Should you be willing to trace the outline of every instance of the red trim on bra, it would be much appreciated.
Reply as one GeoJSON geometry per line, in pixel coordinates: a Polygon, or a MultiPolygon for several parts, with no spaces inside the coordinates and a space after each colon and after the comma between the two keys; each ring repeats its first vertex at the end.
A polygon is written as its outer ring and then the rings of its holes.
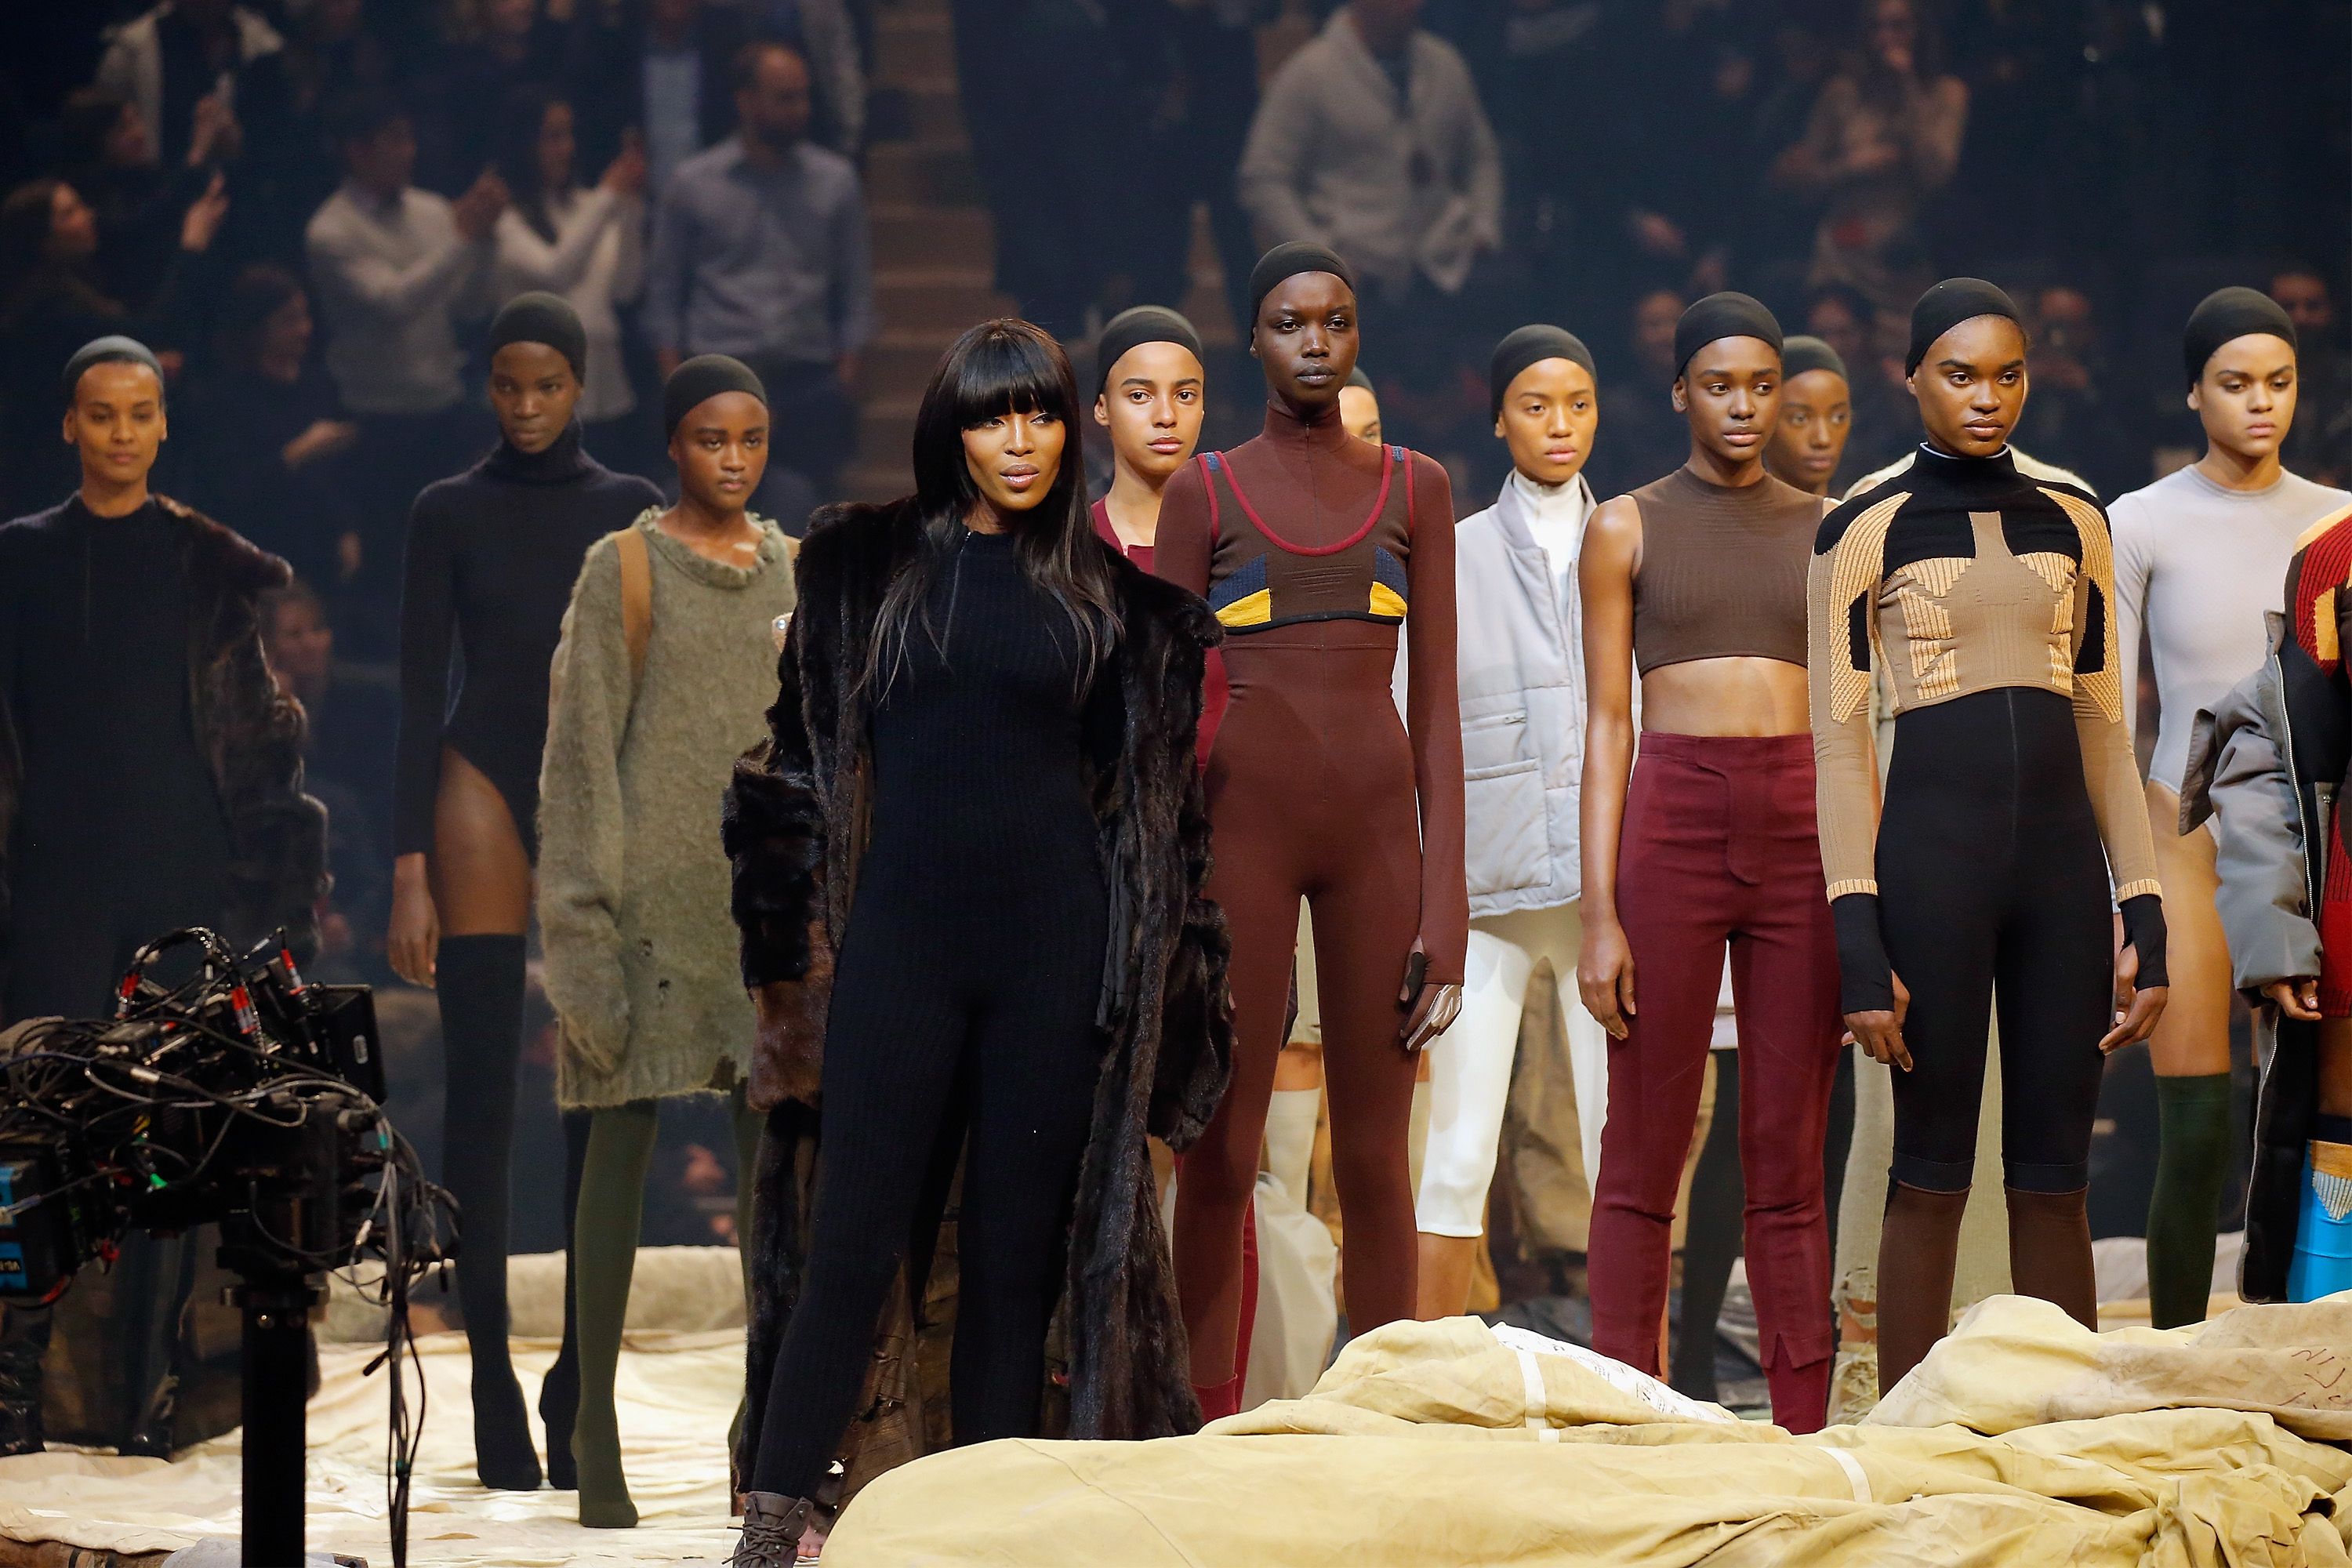
{"type": "MultiPolygon", "coordinates": [[[[1349,550],[1369,536],[1383,513],[1390,490],[1394,463],[1394,447],[1381,444],[1382,468],[1380,488],[1369,517],[1351,535],[1335,543],[1318,547],[1299,546],[1283,538],[1262,519],[1242,489],[1229,458],[1223,454],[1203,454],[1201,458],[1205,480],[1221,470],[1247,519],[1270,542],[1287,552],[1303,557],[1328,556],[1349,550]]],[[[1213,529],[1216,516],[1213,482],[1210,486],[1213,529]]],[[[1406,467],[1409,508],[1412,489],[1411,468],[1406,467]]]]}

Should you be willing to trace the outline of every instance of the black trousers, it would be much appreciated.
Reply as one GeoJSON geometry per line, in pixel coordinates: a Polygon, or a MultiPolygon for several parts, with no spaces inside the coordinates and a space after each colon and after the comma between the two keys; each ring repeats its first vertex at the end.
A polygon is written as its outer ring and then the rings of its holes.
{"type": "Polygon", "coordinates": [[[1101,1048],[1094,1023],[1107,920],[1100,887],[1007,892],[993,941],[982,929],[992,920],[980,903],[941,909],[918,879],[880,875],[865,879],[836,969],[824,1053],[821,1152],[803,1288],[784,1331],[757,1439],[751,1489],[806,1498],[821,1479],[855,1410],[883,1302],[905,1252],[913,1217],[945,1130],[968,1128],[959,1219],[959,1299],[950,1373],[953,1432],[958,1444],[1036,1434],[1049,1320],[1062,1291],[1066,1229],[1088,1131],[1101,1048]]]}
{"type": "Polygon", "coordinates": [[[1998,997],[2006,1185],[2027,1193],[2074,1193],[2088,1185],[2090,1142],[2104,1066],[2098,1045],[2112,1018],[2112,928],[2105,860],[2084,782],[2071,702],[2048,689],[1997,689],[1906,711],[1899,717],[1876,849],[1883,935],[1891,964],[1912,995],[1904,1034],[1915,1068],[1894,1075],[1894,1179],[1927,1192],[1964,1192],[1970,1184],[1991,1005],[1998,997]]]}

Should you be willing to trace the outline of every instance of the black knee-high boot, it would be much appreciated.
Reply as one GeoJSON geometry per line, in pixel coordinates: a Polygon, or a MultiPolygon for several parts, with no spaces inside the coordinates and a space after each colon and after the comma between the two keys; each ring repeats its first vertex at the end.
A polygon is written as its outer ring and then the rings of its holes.
{"type": "Polygon", "coordinates": [[[541,1468],[530,1437],[526,1407],[509,1360],[507,1286],[510,1164],[524,979],[524,939],[520,934],[444,937],[437,955],[436,982],[443,1030],[446,1086],[444,1157],[446,1184],[461,1206],[461,1247],[457,1270],[472,1365],[472,1394],[478,1475],[485,1488],[535,1490],[541,1483],[541,1468]]]}
{"type": "Polygon", "coordinates": [[[577,1467],[571,1447],[580,1397],[579,1342],[575,1295],[577,1286],[576,1212],[593,1113],[576,1110],[562,1113],[566,1155],[563,1210],[565,1253],[562,1334],[559,1354],[542,1383],[539,1408],[546,1434],[548,1482],[555,1490],[577,1489],[577,1467]]]}

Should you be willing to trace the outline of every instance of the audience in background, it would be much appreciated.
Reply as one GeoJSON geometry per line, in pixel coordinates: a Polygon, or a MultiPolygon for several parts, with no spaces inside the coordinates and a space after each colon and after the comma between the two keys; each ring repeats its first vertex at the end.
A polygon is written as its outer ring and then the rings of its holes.
{"type": "Polygon", "coordinates": [[[694,354],[724,353],[751,364],[765,386],[772,416],[770,466],[800,473],[821,493],[828,492],[856,440],[857,413],[852,394],[861,355],[875,333],[873,285],[863,199],[856,170],[846,158],[806,141],[813,110],[806,60],[789,46],[761,40],[740,50],[733,69],[739,125],[734,137],[682,163],[663,193],[655,223],[644,324],[663,374],[694,354]]]}
{"type": "Polygon", "coordinates": [[[2033,293],[2028,310],[2031,337],[2031,397],[2014,436],[2021,447],[2035,453],[2065,454],[2062,463],[2089,479],[2096,493],[2106,498],[2122,494],[2147,481],[2146,451],[2135,453],[2112,381],[2091,299],[2082,289],[2054,283],[2033,293]]]}
{"type": "Polygon", "coordinates": [[[357,498],[342,462],[359,435],[356,424],[342,416],[333,386],[312,353],[316,327],[307,291],[296,275],[272,263],[256,263],[240,271],[219,305],[213,366],[196,374],[173,432],[182,451],[185,499],[293,564],[299,579],[321,594],[341,595],[355,578],[361,560],[362,540],[357,498]]]}
{"type": "Polygon", "coordinates": [[[1354,267],[1368,334],[1403,380],[1426,383],[1429,353],[1458,353],[1471,339],[1491,339],[1493,321],[1477,297],[1493,280],[1475,276],[1501,246],[1504,190],[1500,153],[1467,67],[1455,48],[1416,25],[1421,0],[1353,0],[1268,83],[1238,170],[1240,195],[1263,245],[1306,239],[1331,245],[1354,267]]]}
{"type": "Polygon", "coordinates": [[[487,170],[455,201],[412,184],[418,150],[411,116],[390,99],[370,97],[345,106],[336,132],[346,179],[310,222],[305,239],[321,318],[328,331],[326,361],[346,408],[359,424],[352,476],[362,499],[357,631],[372,654],[384,650],[397,596],[401,535],[412,500],[458,456],[487,443],[487,417],[467,398],[457,323],[488,312],[493,226],[509,199],[505,183],[487,170]]]}
{"type": "Polygon", "coordinates": [[[194,145],[219,137],[223,154],[230,157],[245,132],[239,112],[284,103],[282,38],[257,8],[225,0],[165,0],[114,32],[97,69],[96,83],[134,104],[153,135],[152,154],[165,165],[181,163],[194,145]]]}
{"type": "Polygon", "coordinates": [[[572,304],[587,337],[583,390],[576,408],[591,451],[607,461],[632,445],[626,426],[637,402],[627,374],[618,307],[634,302],[644,286],[646,161],[640,138],[629,135],[593,188],[583,187],[577,178],[578,142],[573,105],[536,88],[524,88],[509,102],[499,159],[511,198],[496,221],[493,300],[503,300],[535,289],[559,294],[572,304]]]}
{"type": "Polygon", "coordinates": [[[2285,310],[2298,332],[2298,414],[2280,453],[2289,470],[2321,483],[2340,487],[2352,486],[2352,356],[2344,339],[2344,326],[2327,275],[2319,268],[2294,264],[2280,268],[2270,281],[2269,294],[2285,310]]]}
{"type": "Polygon", "coordinates": [[[1843,284],[1856,289],[1880,310],[1905,309],[1937,274],[1920,223],[1927,204],[1949,183],[1958,164],[1968,120],[1969,89],[1957,78],[1942,71],[1936,35],[1923,25],[1915,0],[1869,0],[1863,9],[1863,35],[1853,61],[1829,80],[1817,100],[1801,140],[1782,151],[1771,167],[1776,185],[1822,207],[1808,278],[1812,285],[1843,284]]]}

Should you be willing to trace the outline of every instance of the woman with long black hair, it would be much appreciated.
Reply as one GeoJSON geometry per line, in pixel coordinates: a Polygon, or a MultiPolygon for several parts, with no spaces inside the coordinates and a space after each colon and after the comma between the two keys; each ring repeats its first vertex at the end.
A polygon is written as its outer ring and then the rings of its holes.
{"type": "Polygon", "coordinates": [[[922,1270],[939,1174],[963,1154],[951,1398],[958,1443],[1038,1433],[1048,1323],[1067,1294],[1069,1434],[1093,1437],[1166,1436],[1198,1424],[1145,1146],[1146,1131],[1186,1148],[1215,1110],[1228,1067],[1223,920],[1202,895],[1209,833],[1193,752],[1204,654],[1219,634],[1205,605],[1125,562],[1095,534],[1085,500],[1077,390],[1060,346],[1028,322],[996,320],[966,331],[933,374],[916,423],[913,497],[822,512],[806,541],[768,742],[739,765],[726,819],[745,977],[761,1010],[752,1101],[772,1110],[760,1178],[747,1418],[738,1461],[751,1486],[737,1564],[787,1568],[853,1416],[902,1258],[922,1270]],[[821,1143],[811,1212],[802,1223],[794,1172],[821,1090],[821,1143]]]}

